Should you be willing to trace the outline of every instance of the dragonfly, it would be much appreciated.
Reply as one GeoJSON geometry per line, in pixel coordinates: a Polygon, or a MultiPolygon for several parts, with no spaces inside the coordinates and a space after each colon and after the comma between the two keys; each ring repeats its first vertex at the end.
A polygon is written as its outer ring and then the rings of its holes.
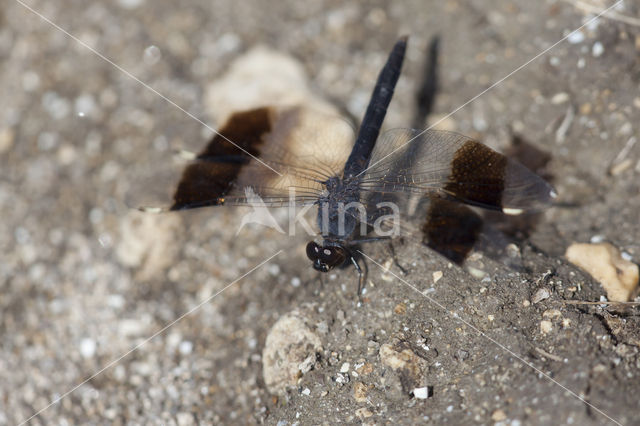
{"type": "Polygon", "coordinates": [[[404,237],[419,241],[455,263],[462,264],[484,230],[481,218],[467,206],[499,211],[510,216],[539,211],[550,206],[557,194],[549,183],[519,163],[464,135],[442,130],[401,128],[380,132],[402,68],[408,39],[403,36],[395,43],[379,75],[357,134],[353,138],[351,128],[339,119],[328,125],[303,105],[281,106],[265,106],[233,113],[201,152],[192,155],[175,189],[171,204],[165,208],[143,208],[144,211],[174,211],[216,206],[254,206],[256,198],[266,207],[317,206],[319,237],[306,245],[306,254],[315,270],[325,273],[335,268],[352,265],[359,275],[358,294],[362,292],[365,276],[358,251],[362,243],[404,237]]]}

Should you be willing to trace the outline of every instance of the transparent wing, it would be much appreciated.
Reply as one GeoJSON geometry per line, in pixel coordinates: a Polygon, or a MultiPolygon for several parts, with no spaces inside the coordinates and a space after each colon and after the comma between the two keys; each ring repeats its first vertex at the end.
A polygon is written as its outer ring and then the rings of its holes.
{"type": "Polygon", "coordinates": [[[173,193],[173,200],[166,209],[179,210],[218,205],[237,205],[252,204],[258,197],[267,206],[284,206],[294,203],[299,205],[312,204],[324,190],[323,182],[329,177],[339,175],[353,143],[353,129],[344,121],[330,115],[298,106],[282,108],[266,107],[233,114],[215,137],[198,154],[182,153],[191,161],[184,169],[173,193]]]}
{"type": "Polygon", "coordinates": [[[478,213],[463,203],[512,214],[536,211],[548,206],[554,195],[552,187],[544,180],[518,163],[467,137],[452,132],[393,129],[383,134],[376,144],[369,167],[360,184],[360,200],[366,206],[367,220],[374,234],[400,236],[428,246],[455,263],[462,264],[472,250],[476,250],[515,269],[519,269],[521,259],[513,257],[508,247],[513,241],[509,237],[487,224],[478,213]]]}
{"type": "Polygon", "coordinates": [[[464,203],[516,215],[526,211],[535,211],[548,207],[555,196],[553,189],[547,182],[517,162],[465,136],[450,132],[433,130],[423,131],[408,129],[393,129],[384,133],[377,142],[368,169],[362,179],[360,187],[364,191],[384,193],[401,192],[426,195],[431,194],[458,200],[464,203]]]}

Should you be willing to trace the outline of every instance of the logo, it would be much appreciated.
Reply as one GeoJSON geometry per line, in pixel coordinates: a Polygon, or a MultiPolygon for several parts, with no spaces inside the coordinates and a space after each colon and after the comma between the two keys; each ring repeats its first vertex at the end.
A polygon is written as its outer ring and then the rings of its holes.
{"type": "MultiPolygon", "coordinates": [[[[393,202],[383,202],[377,203],[373,212],[368,212],[366,206],[361,202],[337,203],[324,202],[319,204],[318,223],[321,235],[335,235],[348,236],[358,229],[361,237],[372,233],[380,237],[393,237],[400,235],[400,208],[393,202]]],[[[270,208],[255,191],[252,187],[246,187],[244,191],[247,204],[252,210],[242,217],[240,226],[236,232],[237,236],[245,226],[256,224],[273,229],[280,233],[285,234],[283,228],[271,213],[270,208]]],[[[315,204],[308,204],[299,209],[295,201],[295,188],[289,188],[289,203],[282,203],[282,207],[288,207],[288,235],[295,236],[296,226],[300,225],[310,237],[318,234],[304,217],[315,204]]]]}

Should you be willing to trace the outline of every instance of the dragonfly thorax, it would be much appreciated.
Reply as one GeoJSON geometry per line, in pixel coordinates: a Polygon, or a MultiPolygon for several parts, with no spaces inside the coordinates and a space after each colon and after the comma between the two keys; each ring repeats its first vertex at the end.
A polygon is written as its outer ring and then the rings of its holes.
{"type": "Polygon", "coordinates": [[[324,183],[326,187],[326,192],[318,201],[318,210],[317,223],[321,233],[325,237],[340,241],[349,239],[353,234],[359,223],[358,218],[358,209],[364,208],[359,202],[359,190],[358,181],[355,179],[344,180],[336,176],[330,178],[324,183]]]}

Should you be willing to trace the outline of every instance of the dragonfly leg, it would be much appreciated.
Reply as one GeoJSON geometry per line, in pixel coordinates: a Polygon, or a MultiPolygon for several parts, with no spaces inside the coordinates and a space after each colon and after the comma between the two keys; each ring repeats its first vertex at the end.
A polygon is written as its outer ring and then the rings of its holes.
{"type": "Polygon", "coordinates": [[[405,268],[401,266],[396,255],[395,248],[392,240],[389,240],[389,242],[388,246],[391,253],[391,256],[394,263],[402,273],[402,274],[407,276],[408,272],[405,268]]]}
{"type": "Polygon", "coordinates": [[[375,242],[385,240],[389,240],[392,238],[389,236],[382,236],[380,237],[369,237],[354,239],[353,238],[352,243],[358,243],[356,244],[364,243],[375,242]]]}
{"type": "Polygon", "coordinates": [[[323,291],[325,287],[325,281],[324,274],[319,272],[318,277],[320,284],[320,291],[323,291]]]}
{"type": "Polygon", "coordinates": [[[364,267],[364,271],[360,266],[356,257],[352,256],[350,258],[351,263],[354,265],[359,277],[357,294],[360,299],[361,297],[365,282],[368,271],[367,267],[366,262],[363,263],[364,267]]]}
{"type": "Polygon", "coordinates": [[[393,244],[393,239],[389,236],[383,236],[379,237],[375,237],[363,238],[354,240],[354,242],[357,242],[358,244],[363,243],[381,241],[389,241],[389,247],[394,264],[397,266],[404,275],[407,275],[407,270],[401,266],[397,258],[393,244]]]}

